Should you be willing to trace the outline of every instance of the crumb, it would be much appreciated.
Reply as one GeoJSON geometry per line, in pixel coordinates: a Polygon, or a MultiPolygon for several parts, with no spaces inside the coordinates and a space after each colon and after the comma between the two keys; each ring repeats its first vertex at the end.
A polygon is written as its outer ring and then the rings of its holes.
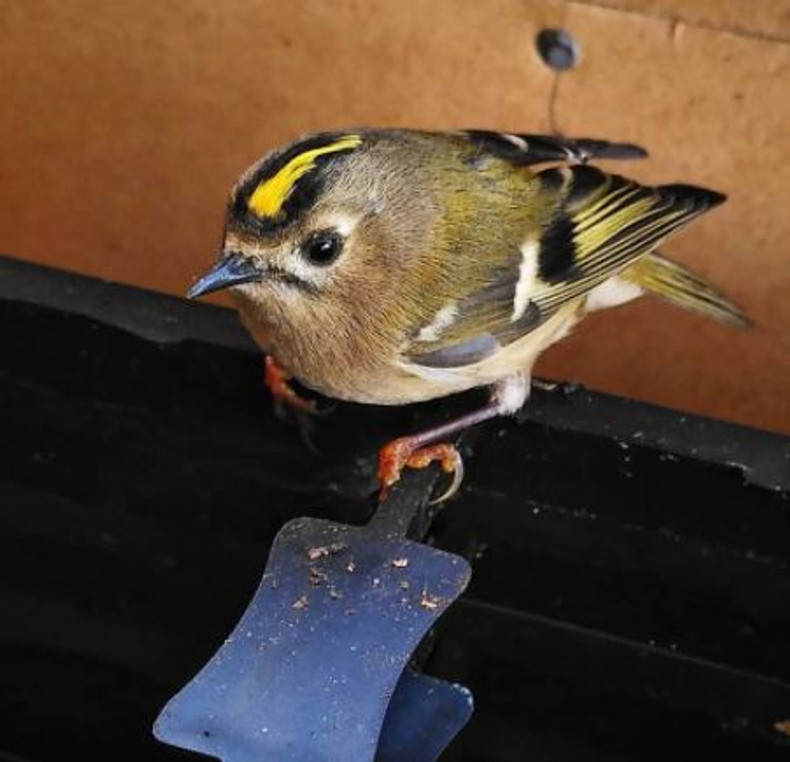
{"type": "Polygon", "coordinates": [[[421,599],[420,603],[421,607],[425,609],[430,611],[434,611],[438,609],[441,602],[441,600],[439,597],[430,595],[424,592],[421,599]]]}
{"type": "Polygon", "coordinates": [[[392,560],[391,565],[395,568],[405,568],[408,566],[409,562],[408,558],[399,558],[392,560]]]}
{"type": "Polygon", "coordinates": [[[320,586],[327,579],[328,575],[325,573],[315,569],[311,569],[309,573],[308,581],[311,586],[316,587],[320,586]]]}
{"type": "Polygon", "coordinates": [[[312,561],[320,558],[339,553],[346,549],[346,544],[342,543],[336,543],[326,546],[320,546],[312,547],[307,549],[307,558],[312,561]]]}
{"type": "Polygon", "coordinates": [[[329,588],[329,595],[331,599],[336,600],[342,598],[342,593],[333,586],[329,588]]]}
{"type": "Polygon", "coordinates": [[[346,569],[349,573],[353,573],[355,570],[356,566],[354,561],[352,560],[346,565],[346,569]]]}
{"type": "Polygon", "coordinates": [[[410,586],[409,582],[406,580],[402,580],[399,584],[400,588],[404,590],[408,590],[410,586]]]}
{"type": "Polygon", "coordinates": [[[309,602],[307,595],[303,595],[292,604],[292,608],[295,609],[300,610],[308,608],[309,602]]]}
{"type": "Polygon", "coordinates": [[[348,609],[344,612],[345,616],[355,616],[357,612],[356,611],[356,610],[352,608],[353,609],[348,609]]]}

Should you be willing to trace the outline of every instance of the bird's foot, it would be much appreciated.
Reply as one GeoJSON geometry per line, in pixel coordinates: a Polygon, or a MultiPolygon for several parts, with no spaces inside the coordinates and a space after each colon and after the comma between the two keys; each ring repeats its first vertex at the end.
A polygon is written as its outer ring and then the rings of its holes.
{"type": "Polygon", "coordinates": [[[301,396],[290,385],[291,375],[280,366],[272,356],[265,356],[265,384],[272,394],[277,404],[289,407],[305,413],[317,413],[316,403],[301,396]]]}
{"type": "Polygon", "coordinates": [[[384,501],[390,488],[400,479],[402,470],[407,467],[417,469],[426,468],[430,463],[438,461],[445,473],[453,475],[449,488],[433,503],[443,502],[453,496],[458,490],[463,479],[464,470],[462,458],[454,446],[445,442],[421,447],[419,437],[402,437],[394,440],[380,450],[378,477],[381,489],[379,498],[384,501]]]}

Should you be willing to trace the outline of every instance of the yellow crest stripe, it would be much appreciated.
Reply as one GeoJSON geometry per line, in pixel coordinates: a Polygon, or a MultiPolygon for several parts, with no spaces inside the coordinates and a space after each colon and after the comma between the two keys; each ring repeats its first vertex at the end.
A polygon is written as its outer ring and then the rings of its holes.
{"type": "Polygon", "coordinates": [[[357,135],[347,135],[330,144],[305,151],[292,159],[273,176],[262,182],[258,186],[249,198],[247,206],[255,214],[260,217],[273,217],[279,214],[299,179],[314,169],[317,158],[324,155],[355,148],[362,143],[362,139],[357,135]]]}

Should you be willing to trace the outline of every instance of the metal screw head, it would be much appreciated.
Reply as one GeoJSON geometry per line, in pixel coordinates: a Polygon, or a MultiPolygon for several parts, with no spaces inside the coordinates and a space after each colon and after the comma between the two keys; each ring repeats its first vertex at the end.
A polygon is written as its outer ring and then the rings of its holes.
{"type": "Polygon", "coordinates": [[[572,68],[578,64],[581,54],[579,45],[570,33],[561,29],[544,29],[536,36],[536,47],[543,61],[550,67],[559,71],[564,71],[572,68]]]}

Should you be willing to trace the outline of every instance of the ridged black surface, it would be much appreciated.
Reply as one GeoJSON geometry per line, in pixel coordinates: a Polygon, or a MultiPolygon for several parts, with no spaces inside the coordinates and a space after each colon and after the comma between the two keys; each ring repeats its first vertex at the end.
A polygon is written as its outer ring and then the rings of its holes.
{"type": "MultiPolygon", "coordinates": [[[[284,521],[301,514],[359,523],[372,511],[374,452],[385,439],[472,404],[472,397],[402,410],[342,405],[316,425],[317,457],[304,448],[297,429],[276,419],[262,385],[262,365],[224,311],[0,260],[0,453],[0,749],[31,760],[93,759],[160,760],[195,758],[155,743],[149,726],[166,700],[205,662],[235,623],[257,585],[269,544],[284,521]]],[[[790,601],[787,439],[573,389],[536,392],[524,422],[495,422],[474,438],[464,490],[441,514],[430,533],[437,544],[475,558],[471,590],[446,616],[425,655],[427,672],[468,685],[476,694],[477,714],[444,758],[449,761],[787,759],[790,743],[774,724],[790,718],[790,601]]]]}

